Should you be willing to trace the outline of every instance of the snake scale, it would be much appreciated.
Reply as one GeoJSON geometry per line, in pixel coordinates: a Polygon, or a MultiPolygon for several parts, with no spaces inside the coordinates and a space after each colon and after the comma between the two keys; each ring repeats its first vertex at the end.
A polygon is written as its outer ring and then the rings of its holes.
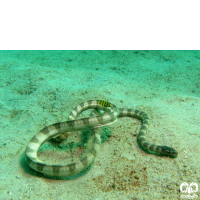
{"type": "Polygon", "coordinates": [[[26,161],[31,168],[38,172],[42,173],[46,175],[55,176],[70,176],[78,173],[82,171],[88,167],[94,160],[100,148],[101,140],[101,136],[95,128],[108,125],[116,122],[118,117],[130,117],[138,119],[141,121],[141,127],[139,132],[137,136],[137,140],[142,149],[146,152],[153,153],[157,155],[170,157],[174,158],[178,155],[177,151],[170,147],[164,146],[160,146],[148,143],[145,137],[149,123],[149,118],[147,114],[141,111],[137,110],[130,109],[118,108],[113,104],[106,101],[100,100],[91,100],[80,104],[75,108],[72,111],[68,118],[68,121],[53,124],[46,127],[41,130],[32,138],[28,144],[26,149],[25,156],[26,161]],[[91,147],[89,151],[85,154],[80,157],[78,161],[65,165],[49,165],[42,161],[38,158],[37,153],[41,145],[46,141],[52,138],[57,141],[62,141],[66,139],[72,131],[78,131],[90,128],[92,130],[91,137],[91,147]],[[87,118],[80,119],[76,119],[80,113],[88,109],[92,109],[101,111],[101,114],[87,118]]]}

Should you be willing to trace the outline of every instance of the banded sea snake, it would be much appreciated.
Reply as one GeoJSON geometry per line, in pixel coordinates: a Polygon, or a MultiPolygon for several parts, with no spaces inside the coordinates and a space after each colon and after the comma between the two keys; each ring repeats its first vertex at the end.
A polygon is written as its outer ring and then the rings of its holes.
{"type": "Polygon", "coordinates": [[[152,144],[148,143],[145,136],[149,123],[149,118],[147,114],[143,112],[138,110],[118,108],[114,105],[106,101],[100,100],[91,100],[80,104],[75,108],[72,111],[66,122],[62,122],[53,124],[46,127],[38,132],[30,141],[27,146],[25,154],[25,158],[29,166],[36,171],[37,171],[46,175],[55,176],[70,176],[78,173],[82,171],[88,167],[94,160],[100,148],[101,141],[101,137],[99,132],[94,130],[95,128],[108,125],[116,122],[118,117],[130,117],[138,119],[141,121],[141,127],[139,132],[137,136],[137,140],[142,149],[148,152],[153,153],[157,155],[171,157],[177,157],[178,154],[177,151],[170,147],[164,146],[159,146],[152,144]],[[37,153],[40,147],[43,143],[51,138],[53,138],[58,141],[64,140],[69,136],[70,132],[75,131],[83,130],[88,128],[92,129],[93,133],[91,136],[91,147],[89,151],[85,154],[76,162],[65,165],[49,165],[42,161],[38,158],[37,153]],[[80,113],[88,109],[92,109],[104,111],[103,114],[93,117],[86,118],[80,119],[76,119],[80,113]]]}

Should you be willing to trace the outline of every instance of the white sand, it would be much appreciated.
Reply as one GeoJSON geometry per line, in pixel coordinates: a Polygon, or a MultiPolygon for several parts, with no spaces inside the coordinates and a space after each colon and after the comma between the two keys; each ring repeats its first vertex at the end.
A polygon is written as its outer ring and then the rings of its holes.
{"type": "MultiPolygon", "coordinates": [[[[1,114],[0,137],[0,153],[1,157],[0,174],[0,200],[25,199],[88,200],[131,199],[137,200],[148,199],[180,199],[180,183],[185,182],[189,183],[194,182],[200,185],[200,132],[200,51],[116,51],[46,51],[42,52],[34,51],[0,51],[0,92],[1,96],[0,103],[1,114]],[[72,109],[82,102],[94,99],[100,99],[107,100],[120,107],[139,109],[149,114],[151,119],[151,124],[147,136],[148,141],[155,144],[170,146],[176,149],[180,155],[175,159],[160,157],[145,153],[138,147],[136,139],[133,135],[137,133],[140,123],[136,120],[125,118],[110,126],[111,136],[106,141],[102,143],[100,151],[94,163],[86,173],[70,180],[63,178],[56,180],[52,178],[47,178],[31,170],[26,164],[23,156],[27,143],[42,127],[61,121],[65,121],[72,109]]],[[[55,152],[50,159],[55,160],[57,157],[55,152]]],[[[196,195],[200,196],[199,191],[196,195]]]]}

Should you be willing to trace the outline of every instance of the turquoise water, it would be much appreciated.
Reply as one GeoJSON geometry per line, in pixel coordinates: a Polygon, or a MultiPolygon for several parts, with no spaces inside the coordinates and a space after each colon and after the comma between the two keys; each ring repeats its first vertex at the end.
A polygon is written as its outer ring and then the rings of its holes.
{"type": "MultiPolygon", "coordinates": [[[[185,182],[189,183],[194,182],[200,185],[199,144],[200,140],[199,127],[200,121],[199,116],[200,110],[199,106],[200,100],[200,51],[0,51],[0,86],[1,132],[0,139],[1,165],[0,169],[1,199],[113,199],[178,199],[185,194],[180,192],[180,183],[185,182]],[[180,153],[176,159],[165,158],[145,153],[138,147],[135,135],[138,131],[140,123],[136,120],[125,118],[110,126],[109,138],[102,143],[100,151],[92,166],[84,174],[72,179],[62,178],[58,179],[46,177],[31,170],[26,164],[23,156],[28,142],[37,132],[46,126],[58,122],[66,121],[69,114],[74,107],[83,102],[95,99],[102,99],[110,102],[121,108],[130,108],[139,109],[149,114],[151,121],[147,137],[148,142],[174,147],[180,153]]],[[[41,154],[45,160],[48,155],[49,160],[57,160],[57,151],[52,154],[41,154]]]]}

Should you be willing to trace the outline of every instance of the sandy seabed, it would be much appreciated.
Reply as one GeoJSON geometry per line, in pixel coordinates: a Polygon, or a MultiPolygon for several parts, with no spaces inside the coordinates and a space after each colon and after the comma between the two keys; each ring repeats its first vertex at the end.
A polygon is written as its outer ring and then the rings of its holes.
{"type": "MultiPolygon", "coordinates": [[[[180,195],[190,195],[179,190],[182,182],[190,183],[195,182],[200,186],[200,144],[200,55],[200,51],[0,51],[0,108],[1,112],[0,129],[0,153],[1,157],[0,174],[0,199],[5,200],[32,199],[79,200],[108,200],[117,199],[121,200],[182,199],[180,195]],[[71,110],[82,102],[94,99],[101,99],[111,102],[120,108],[129,108],[141,110],[149,114],[151,122],[146,138],[150,143],[169,146],[177,150],[179,154],[177,158],[160,157],[155,155],[146,153],[139,148],[136,139],[140,124],[139,120],[128,118],[122,118],[108,128],[110,135],[102,142],[100,151],[92,165],[82,173],[76,176],[56,178],[47,177],[30,169],[24,158],[24,153],[27,144],[34,135],[44,127],[57,122],[66,121],[71,110]]],[[[56,149],[55,145],[45,143],[41,155],[42,159],[46,157],[52,162],[65,153],[69,158],[71,154],[79,156],[79,150],[63,152],[56,149]]],[[[191,196],[195,195],[199,198],[200,192],[190,194],[191,196]]],[[[61,157],[60,162],[64,162],[61,157]]]]}

